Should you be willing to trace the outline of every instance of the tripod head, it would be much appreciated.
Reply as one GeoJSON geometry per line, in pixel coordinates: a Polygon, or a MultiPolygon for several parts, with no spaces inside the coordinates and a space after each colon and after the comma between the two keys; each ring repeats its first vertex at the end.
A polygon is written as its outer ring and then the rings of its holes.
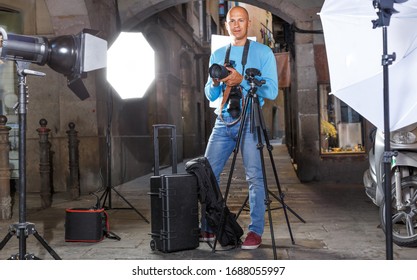
{"type": "Polygon", "coordinates": [[[261,70],[259,70],[255,68],[248,68],[245,72],[245,79],[248,80],[249,83],[251,87],[251,89],[255,88],[255,86],[260,87],[264,84],[267,82],[264,80],[260,80],[255,78],[256,76],[260,76],[262,75],[260,71],[261,70]]]}

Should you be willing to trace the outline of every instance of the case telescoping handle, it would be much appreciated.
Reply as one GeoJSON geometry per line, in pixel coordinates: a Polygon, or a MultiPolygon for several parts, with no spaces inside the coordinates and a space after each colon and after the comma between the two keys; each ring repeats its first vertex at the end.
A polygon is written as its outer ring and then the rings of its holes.
{"type": "Polygon", "coordinates": [[[176,133],[176,127],[175,125],[165,124],[156,124],[158,125],[153,125],[154,131],[154,175],[157,176],[159,175],[159,148],[158,133],[159,129],[170,129],[171,131],[171,136],[170,140],[171,148],[171,157],[172,173],[175,174],[177,173],[177,154],[176,133]]]}

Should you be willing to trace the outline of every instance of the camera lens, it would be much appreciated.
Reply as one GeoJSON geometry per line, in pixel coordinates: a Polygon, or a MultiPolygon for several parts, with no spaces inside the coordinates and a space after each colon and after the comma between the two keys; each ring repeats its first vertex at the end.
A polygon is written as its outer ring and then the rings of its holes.
{"type": "Polygon", "coordinates": [[[231,118],[237,118],[239,116],[240,112],[240,100],[238,99],[230,99],[227,109],[228,113],[233,117],[231,118]]]}
{"type": "Polygon", "coordinates": [[[228,103],[227,110],[229,113],[233,118],[237,118],[240,114],[241,105],[240,102],[242,97],[242,93],[239,87],[233,87],[230,92],[228,103]]]}
{"type": "Polygon", "coordinates": [[[229,72],[226,67],[223,66],[219,64],[212,64],[209,69],[209,74],[211,78],[220,79],[222,79],[228,76],[229,74],[229,72]]]}

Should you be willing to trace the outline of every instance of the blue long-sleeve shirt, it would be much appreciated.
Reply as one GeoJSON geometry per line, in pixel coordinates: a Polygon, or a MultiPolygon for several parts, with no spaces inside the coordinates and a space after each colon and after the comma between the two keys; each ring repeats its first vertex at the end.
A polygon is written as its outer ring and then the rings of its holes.
{"type": "MultiPolygon", "coordinates": [[[[271,49],[267,46],[253,41],[251,41],[249,49],[245,71],[249,68],[255,68],[261,71],[261,76],[256,78],[261,80],[265,80],[266,83],[257,89],[257,91],[261,107],[264,103],[264,98],[274,100],[278,94],[278,78],[276,61],[271,49]]],[[[220,105],[223,93],[225,86],[222,82],[218,87],[213,86],[213,81],[209,75],[205,88],[205,94],[208,100],[220,105]]],[[[242,73],[242,57],[244,46],[231,46],[229,61],[234,61],[234,68],[245,77],[245,73],[242,73]]],[[[224,65],[225,56],[228,45],[213,52],[210,57],[209,66],[215,63],[222,65],[224,65]]],[[[246,95],[250,88],[249,82],[244,78],[240,85],[241,85],[244,97],[246,95]]],[[[227,110],[223,107],[223,115],[228,115],[227,110]]],[[[215,114],[219,114],[218,109],[215,114]]]]}

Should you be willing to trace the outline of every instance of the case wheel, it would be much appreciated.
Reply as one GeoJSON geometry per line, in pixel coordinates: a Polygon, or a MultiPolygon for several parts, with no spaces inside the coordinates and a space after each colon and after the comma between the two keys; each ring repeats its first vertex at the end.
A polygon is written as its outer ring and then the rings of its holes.
{"type": "Polygon", "coordinates": [[[150,243],[150,247],[152,251],[155,251],[156,247],[156,243],[155,240],[151,240],[150,243]]]}

